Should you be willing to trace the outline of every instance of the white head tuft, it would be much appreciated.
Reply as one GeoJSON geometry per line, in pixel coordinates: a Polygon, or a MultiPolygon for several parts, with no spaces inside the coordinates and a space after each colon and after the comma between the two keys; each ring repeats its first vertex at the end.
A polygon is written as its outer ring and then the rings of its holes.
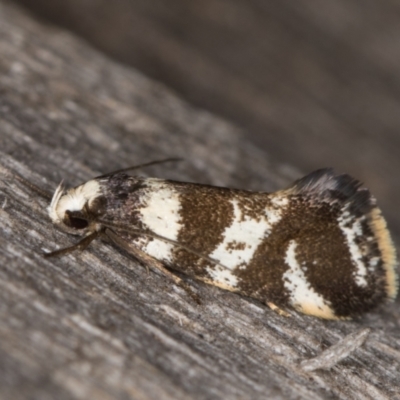
{"type": "Polygon", "coordinates": [[[62,224],[66,211],[74,212],[75,211],[82,211],[86,203],[90,206],[93,201],[96,198],[101,194],[100,184],[95,180],[91,180],[75,188],[70,189],[64,193],[64,189],[63,182],[58,186],[54,194],[51,202],[48,208],[49,215],[53,222],[57,224],[62,224]]]}

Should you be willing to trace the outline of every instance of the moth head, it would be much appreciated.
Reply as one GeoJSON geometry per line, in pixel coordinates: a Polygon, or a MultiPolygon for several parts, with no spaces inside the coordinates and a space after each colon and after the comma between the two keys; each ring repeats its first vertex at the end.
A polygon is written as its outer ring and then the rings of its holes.
{"type": "Polygon", "coordinates": [[[91,180],[77,187],[66,190],[61,181],[54,194],[48,209],[49,215],[52,221],[65,231],[72,234],[79,235],[84,235],[89,232],[93,232],[99,228],[98,218],[104,213],[105,205],[106,200],[101,191],[101,186],[97,180],[91,180]]]}

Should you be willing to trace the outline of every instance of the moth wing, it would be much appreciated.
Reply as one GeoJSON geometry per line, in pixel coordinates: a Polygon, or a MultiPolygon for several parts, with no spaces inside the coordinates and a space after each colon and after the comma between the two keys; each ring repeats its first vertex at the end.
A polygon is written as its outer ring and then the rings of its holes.
{"type": "Polygon", "coordinates": [[[331,203],[335,202],[340,204],[351,203],[353,208],[357,209],[359,213],[367,213],[376,205],[376,201],[367,188],[363,187],[362,183],[358,180],[346,174],[339,175],[335,174],[332,168],[326,168],[317,170],[294,182],[286,191],[292,194],[302,194],[310,197],[317,201],[322,201],[331,203]]]}
{"type": "Polygon", "coordinates": [[[327,168],[315,171],[296,181],[287,189],[281,192],[289,194],[302,195],[308,198],[311,204],[321,204],[326,203],[339,207],[341,214],[340,222],[345,226],[358,221],[365,221],[368,227],[366,230],[372,232],[372,240],[365,244],[364,257],[373,261],[376,254],[376,248],[378,248],[382,261],[386,284],[386,292],[387,298],[392,300],[396,297],[398,290],[398,280],[396,269],[398,264],[396,251],[384,218],[376,203],[376,199],[370,192],[360,181],[346,174],[339,175],[335,174],[332,168],[327,168]]]}

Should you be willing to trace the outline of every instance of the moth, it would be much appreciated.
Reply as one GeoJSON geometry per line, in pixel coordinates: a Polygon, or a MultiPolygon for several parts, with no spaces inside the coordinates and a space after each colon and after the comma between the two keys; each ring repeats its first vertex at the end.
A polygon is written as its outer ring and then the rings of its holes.
{"type": "Polygon", "coordinates": [[[152,261],[172,277],[175,270],[209,284],[259,300],[278,310],[292,308],[302,313],[326,319],[347,319],[369,311],[381,303],[395,299],[398,289],[396,252],[384,219],[374,197],[359,181],[348,175],[336,175],[332,169],[320,169],[296,181],[288,188],[272,193],[258,192],[129,175],[126,169],[97,177],[73,188],[66,189],[62,182],[57,188],[47,209],[52,222],[66,232],[84,237],[76,245],[47,254],[52,256],[87,247],[95,238],[104,237],[146,263],[152,261]]]}

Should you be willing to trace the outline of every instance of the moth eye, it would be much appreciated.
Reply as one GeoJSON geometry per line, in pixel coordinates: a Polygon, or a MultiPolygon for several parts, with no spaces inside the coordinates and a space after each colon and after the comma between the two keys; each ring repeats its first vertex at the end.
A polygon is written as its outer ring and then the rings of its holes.
{"type": "Polygon", "coordinates": [[[87,220],[83,218],[81,218],[74,216],[73,215],[70,211],[66,211],[66,218],[64,219],[64,223],[68,226],[78,230],[87,228],[89,224],[87,220]]]}
{"type": "Polygon", "coordinates": [[[88,225],[88,221],[85,220],[80,218],[73,217],[69,219],[70,225],[72,227],[76,229],[83,229],[87,227],[88,225]]]}

